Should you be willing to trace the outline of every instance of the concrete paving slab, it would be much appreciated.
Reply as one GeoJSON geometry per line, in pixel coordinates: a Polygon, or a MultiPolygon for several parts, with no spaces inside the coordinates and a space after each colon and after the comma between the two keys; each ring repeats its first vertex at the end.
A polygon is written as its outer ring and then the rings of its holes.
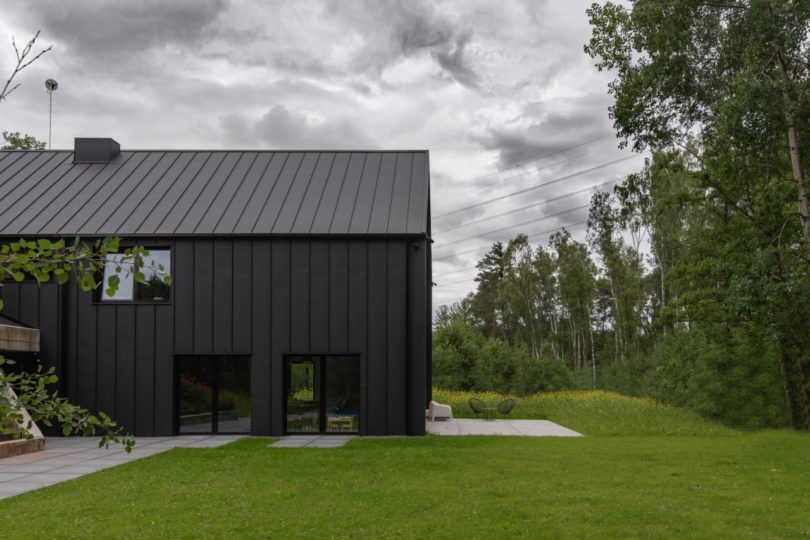
{"type": "Polygon", "coordinates": [[[13,481],[19,478],[27,475],[29,473],[18,473],[4,472],[0,472],[0,482],[8,482],[13,481]]]}
{"type": "Polygon", "coordinates": [[[175,447],[195,448],[214,447],[232,442],[244,437],[240,435],[217,436],[213,435],[186,435],[175,437],[136,438],[136,447],[128,454],[119,446],[112,446],[108,449],[98,448],[98,439],[92,439],[75,437],[63,438],[47,438],[45,450],[36,453],[0,459],[0,499],[54,484],[163,452],[175,447]]]}
{"type": "Polygon", "coordinates": [[[509,420],[456,419],[448,421],[426,421],[426,429],[428,433],[439,435],[455,436],[462,435],[520,436],[539,437],[553,436],[558,437],[577,437],[583,435],[574,431],[547,420],[509,420]]]}
{"type": "Polygon", "coordinates": [[[343,435],[341,436],[323,435],[313,435],[309,436],[286,436],[271,444],[267,447],[276,448],[336,448],[344,446],[350,440],[355,437],[343,435]]]}

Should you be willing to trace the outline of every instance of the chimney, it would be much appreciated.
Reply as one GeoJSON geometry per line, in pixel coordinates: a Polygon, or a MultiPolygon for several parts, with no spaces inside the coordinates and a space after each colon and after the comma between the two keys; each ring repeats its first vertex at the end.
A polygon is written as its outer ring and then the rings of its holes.
{"type": "Polygon", "coordinates": [[[110,163],[112,159],[120,154],[120,144],[111,138],[75,138],[73,164],[80,164],[103,163],[110,163]]]}

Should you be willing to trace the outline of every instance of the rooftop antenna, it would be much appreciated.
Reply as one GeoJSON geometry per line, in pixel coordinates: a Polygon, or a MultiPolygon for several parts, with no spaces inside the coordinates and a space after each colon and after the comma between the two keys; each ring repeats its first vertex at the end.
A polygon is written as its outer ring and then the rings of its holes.
{"type": "Polygon", "coordinates": [[[48,145],[48,149],[51,149],[52,123],[52,100],[53,92],[58,88],[58,84],[56,80],[52,79],[47,79],[45,82],[45,86],[47,90],[49,97],[49,126],[48,145]]]}

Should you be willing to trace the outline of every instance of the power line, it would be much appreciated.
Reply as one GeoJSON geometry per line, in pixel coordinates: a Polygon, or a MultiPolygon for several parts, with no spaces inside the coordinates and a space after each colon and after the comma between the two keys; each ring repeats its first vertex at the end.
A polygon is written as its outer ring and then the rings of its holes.
{"type": "Polygon", "coordinates": [[[640,156],[635,155],[626,156],[610,162],[602,164],[558,178],[530,187],[526,188],[501,196],[487,200],[471,205],[464,207],[432,217],[432,219],[437,219],[441,218],[485,205],[494,202],[506,199],[518,195],[539,189],[546,186],[566,180],[591,172],[602,169],[611,165],[640,156]]]}
{"type": "MultiPolygon", "coordinates": [[[[587,219],[564,226],[551,228],[526,236],[530,239],[540,235],[549,233],[564,229],[571,230],[587,223],[587,219]]],[[[490,245],[486,245],[458,252],[452,254],[439,257],[433,257],[432,261],[444,260],[450,258],[475,252],[487,249],[490,245]]]]}
{"type": "Polygon", "coordinates": [[[522,222],[498,229],[460,239],[455,240],[435,246],[435,249],[437,249],[470,240],[479,238],[484,235],[492,234],[505,231],[511,229],[562,215],[589,207],[590,203],[586,203],[566,210],[522,222]]]}
{"type": "MultiPolygon", "coordinates": [[[[550,229],[546,231],[542,231],[538,233],[536,233],[526,238],[531,238],[531,237],[558,231],[564,229],[571,230],[575,228],[579,225],[587,223],[587,220],[585,220],[572,227],[558,227],[554,229],[550,229]]],[[[441,273],[431,276],[434,278],[439,278],[444,276],[462,272],[476,269],[475,265],[474,267],[466,267],[459,269],[441,273]]],[[[441,286],[450,285],[458,282],[450,282],[448,283],[438,284],[441,286]]],[[[459,281],[467,281],[466,279],[459,281]]]]}
{"type": "Polygon", "coordinates": [[[540,206],[575,195],[609,186],[616,183],[621,179],[616,179],[596,186],[592,186],[562,195],[548,199],[532,204],[491,216],[465,223],[446,229],[440,229],[438,233],[444,233],[465,227],[478,224],[526,210],[532,208],[540,206]]]}
{"type": "MultiPolygon", "coordinates": [[[[583,221],[579,222],[573,226],[567,226],[558,227],[535,233],[530,236],[527,236],[527,238],[531,238],[542,234],[546,234],[555,232],[563,229],[570,230],[574,229],[580,225],[587,223],[587,219],[583,221]]],[[[432,278],[437,278],[452,274],[470,270],[476,267],[466,267],[460,269],[454,270],[433,275],[432,278]]],[[[476,248],[476,251],[480,249],[485,249],[487,246],[480,248],[476,248]]]]}
{"type": "Polygon", "coordinates": [[[512,165],[500,171],[497,171],[465,181],[472,183],[485,179],[492,176],[497,175],[509,170],[521,167],[530,163],[551,157],[592,143],[613,136],[614,136],[613,132],[591,140],[544,155],[533,158],[529,160],[512,165]]]}
{"type": "MultiPolygon", "coordinates": [[[[529,174],[550,168],[556,165],[570,161],[574,159],[590,155],[595,153],[599,153],[609,149],[609,147],[604,148],[596,151],[590,150],[554,162],[549,164],[531,169],[505,178],[501,178],[496,181],[477,186],[464,186],[467,187],[474,188],[476,190],[483,190],[499,184],[505,182],[528,175],[529,174]]],[[[501,174],[505,171],[508,171],[516,167],[510,167],[492,174],[501,174]]],[[[464,183],[475,183],[479,179],[474,179],[471,181],[467,181],[464,183]]],[[[473,189],[464,189],[464,194],[473,190],[473,189]]],[[[480,178],[485,178],[488,176],[492,176],[490,174],[480,178]]]]}

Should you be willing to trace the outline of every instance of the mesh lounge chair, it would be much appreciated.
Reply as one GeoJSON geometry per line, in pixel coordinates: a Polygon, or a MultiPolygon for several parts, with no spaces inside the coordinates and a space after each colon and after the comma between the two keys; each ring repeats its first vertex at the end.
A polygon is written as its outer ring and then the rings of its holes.
{"type": "Polygon", "coordinates": [[[477,398],[471,398],[468,400],[468,404],[475,415],[478,416],[486,412],[486,406],[484,402],[477,398]]]}
{"type": "Polygon", "coordinates": [[[511,399],[507,399],[498,404],[497,409],[498,412],[504,415],[508,415],[516,404],[515,400],[511,399]]]}

